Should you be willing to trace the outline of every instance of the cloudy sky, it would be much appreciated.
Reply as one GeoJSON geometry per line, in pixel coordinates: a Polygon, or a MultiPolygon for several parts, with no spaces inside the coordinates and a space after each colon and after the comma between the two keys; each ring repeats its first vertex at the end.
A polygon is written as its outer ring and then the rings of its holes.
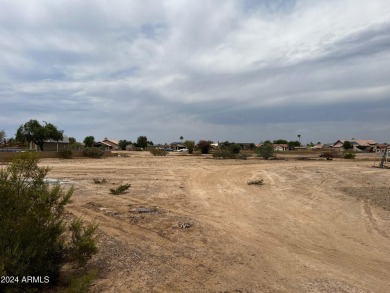
{"type": "Polygon", "coordinates": [[[178,141],[180,136],[192,140],[207,139],[215,141],[258,142],[268,139],[283,138],[294,141],[300,133],[302,142],[333,142],[340,138],[374,139],[380,142],[390,142],[390,0],[197,0],[138,1],[58,0],[9,1],[0,0],[0,129],[4,129],[9,137],[13,137],[18,126],[30,119],[51,122],[79,141],[92,134],[97,140],[108,138],[134,140],[142,134],[157,143],[178,141]]]}

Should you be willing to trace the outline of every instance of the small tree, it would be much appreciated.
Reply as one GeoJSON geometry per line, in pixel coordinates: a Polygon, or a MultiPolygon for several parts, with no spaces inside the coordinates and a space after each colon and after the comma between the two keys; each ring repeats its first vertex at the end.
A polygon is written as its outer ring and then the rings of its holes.
{"type": "Polygon", "coordinates": [[[274,149],[272,143],[268,143],[268,142],[260,146],[257,151],[258,156],[262,157],[267,160],[268,159],[272,157],[273,157],[274,151],[274,149]]]}
{"type": "Polygon", "coordinates": [[[119,145],[120,149],[125,150],[127,145],[132,144],[132,143],[131,141],[123,140],[119,140],[119,145]]]}
{"type": "Polygon", "coordinates": [[[69,143],[71,144],[75,144],[76,143],[76,139],[73,137],[69,137],[69,143]]]}
{"type": "Polygon", "coordinates": [[[233,154],[239,154],[241,150],[241,146],[238,144],[233,144],[229,146],[229,151],[233,154]]]}
{"type": "Polygon", "coordinates": [[[209,141],[201,140],[198,142],[198,146],[200,149],[202,154],[208,154],[211,146],[211,143],[213,142],[209,141]]]}
{"type": "MultiPolygon", "coordinates": [[[[6,168],[0,171],[0,275],[19,277],[19,281],[25,276],[47,276],[50,281],[50,285],[54,285],[58,278],[61,266],[68,260],[84,263],[96,252],[96,245],[94,232],[98,226],[92,224],[81,230],[69,229],[72,238],[78,241],[66,241],[66,230],[64,208],[70,201],[74,188],[64,191],[59,184],[51,187],[43,180],[49,171],[48,167],[38,167],[38,160],[36,154],[23,153],[6,168]],[[72,256],[77,256],[75,260],[72,256]]],[[[1,284],[5,292],[25,292],[32,287],[39,287],[43,284],[28,284],[20,282],[13,284],[1,284]]]]}
{"type": "Polygon", "coordinates": [[[95,139],[94,136],[89,136],[85,137],[85,138],[83,142],[86,147],[93,147],[95,143],[95,139]]]}
{"type": "Polygon", "coordinates": [[[6,134],[4,130],[0,130],[0,145],[3,141],[4,139],[5,141],[6,134]]]}
{"type": "Polygon", "coordinates": [[[349,150],[353,148],[353,146],[351,142],[349,141],[344,141],[343,146],[343,147],[345,150],[349,150]]]}
{"type": "Polygon", "coordinates": [[[290,141],[289,143],[288,141],[288,146],[290,150],[294,150],[296,146],[297,147],[300,147],[300,142],[298,141],[290,141]]]}
{"type": "Polygon", "coordinates": [[[273,144],[288,144],[288,141],[283,139],[277,139],[279,140],[275,140],[274,139],[273,144]]]}
{"type": "Polygon", "coordinates": [[[189,154],[192,154],[195,146],[195,141],[188,140],[187,139],[184,143],[188,150],[189,154]]]}
{"type": "Polygon", "coordinates": [[[139,136],[137,139],[137,147],[144,148],[142,149],[146,150],[148,141],[146,136],[139,136]]]}

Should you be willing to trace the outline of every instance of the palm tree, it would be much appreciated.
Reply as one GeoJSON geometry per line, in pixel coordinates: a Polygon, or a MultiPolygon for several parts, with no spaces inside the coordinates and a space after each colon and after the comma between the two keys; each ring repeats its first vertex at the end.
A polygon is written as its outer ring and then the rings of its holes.
{"type": "Polygon", "coordinates": [[[301,144],[300,140],[301,136],[299,133],[297,136],[299,140],[300,145],[301,144]]]}
{"type": "Polygon", "coordinates": [[[180,136],[181,143],[182,142],[183,142],[184,137],[182,136],[180,136]]]}

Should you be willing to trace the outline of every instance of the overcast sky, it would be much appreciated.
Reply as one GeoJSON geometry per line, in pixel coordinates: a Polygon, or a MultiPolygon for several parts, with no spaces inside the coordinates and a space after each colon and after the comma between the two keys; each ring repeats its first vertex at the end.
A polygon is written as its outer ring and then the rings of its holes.
{"type": "Polygon", "coordinates": [[[156,143],[178,141],[180,136],[191,140],[207,139],[215,141],[258,142],[268,139],[296,140],[299,133],[303,142],[333,142],[339,139],[359,138],[390,142],[390,0],[240,0],[110,1],[87,0],[7,1],[0,0],[0,130],[4,129],[9,137],[14,136],[17,127],[31,119],[53,123],[80,142],[90,134],[97,140],[105,138],[134,140],[143,134],[156,143]]]}

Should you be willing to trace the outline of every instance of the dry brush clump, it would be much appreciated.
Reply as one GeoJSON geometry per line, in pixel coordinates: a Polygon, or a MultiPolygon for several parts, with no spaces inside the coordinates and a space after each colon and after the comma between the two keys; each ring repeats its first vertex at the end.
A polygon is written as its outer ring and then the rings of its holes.
{"type": "Polygon", "coordinates": [[[123,184],[119,185],[120,186],[114,188],[110,188],[110,193],[115,195],[119,195],[125,193],[131,186],[131,184],[123,184]]]}
{"type": "Polygon", "coordinates": [[[154,148],[156,149],[151,149],[150,152],[152,155],[157,156],[165,156],[167,155],[167,151],[166,151],[162,149],[154,148]]]}
{"type": "Polygon", "coordinates": [[[98,178],[94,178],[93,181],[95,184],[102,184],[107,182],[108,181],[104,178],[100,179],[98,178]]]}
{"type": "Polygon", "coordinates": [[[249,185],[259,185],[259,186],[264,184],[263,179],[252,179],[254,180],[250,180],[246,183],[249,185]]]}
{"type": "Polygon", "coordinates": [[[100,149],[95,147],[90,147],[92,148],[88,148],[83,151],[84,156],[92,158],[100,158],[104,155],[104,151],[100,149]]]}

